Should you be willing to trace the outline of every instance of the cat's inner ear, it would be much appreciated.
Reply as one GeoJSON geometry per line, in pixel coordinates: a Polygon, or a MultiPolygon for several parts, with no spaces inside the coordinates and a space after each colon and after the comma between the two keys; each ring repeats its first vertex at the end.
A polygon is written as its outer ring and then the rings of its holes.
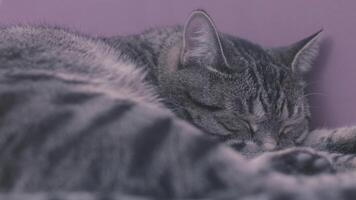
{"type": "Polygon", "coordinates": [[[198,11],[193,11],[186,24],[185,24],[183,36],[183,45],[180,58],[183,65],[196,64],[200,65],[205,66],[211,69],[221,71],[224,67],[228,66],[223,50],[219,35],[215,26],[211,18],[205,11],[197,10],[198,11]]]}
{"type": "Polygon", "coordinates": [[[321,39],[322,29],[312,35],[297,42],[287,47],[276,48],[271,51],[282,60],[286,64],[291,67],[293,72],[302,74],[307,72],[311,70],[313,63],[318,55],[319,53],[319,48],[321,43],[321,39]]]}

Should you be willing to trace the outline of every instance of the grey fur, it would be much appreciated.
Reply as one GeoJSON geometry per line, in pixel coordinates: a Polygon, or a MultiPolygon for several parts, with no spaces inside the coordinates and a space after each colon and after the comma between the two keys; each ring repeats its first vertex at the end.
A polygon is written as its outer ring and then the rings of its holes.
{"type": "MultiPolygon", "coordinates": [[[[313,38],[306,43],[308,48],[300,48],[288,65],[281,53],[226,34],[218,33],[207,13],[196,10],[184,28],[180,26],[150,30],[138,35],[108,38],[93,38],[60,28],[25,26],[13,26],[0,29],[0,191],[14,194],[46,192],[50,194],[33,198],[51,198],[51,192],[92,192],[88,198],[93,198],[93,192],[111,193],[126,194],[142,195],[146,198],[222,197],[249,199],[279,199],[283,198],[306,199],[348,199],[356,185],[354,171],[335,176],[330,160],[314,150],[303,148],[295,148],[263,154],[255,159],[247,160],[235,151],[210,139],[199,130],[174,116],[167,108],[171,109],[179,117],[195,125],[208,134],[232,144],[245,143],[246,147],[241,149],[243,153],[252,154],[289,147],[304,143],[319,150],[328,151],[330,145],[335,145],[335,153],[342,147],[348,147],[338,139],[328,141],[327,145],[318,146],[317,130],[308,136],[307,122],[310,115],[307,102],[303,93],[304,82],[301,73],[307,68],[298,66],[309,62],[309,46],[314,50],[313,38]],[[287,125],[291,126],[285,139],[276,140],[278,135],[287,125]],[[198,31],[185,32],[194,20],[198,20],[195,25],[198,31]],[[283,168],[290,160],[297,162],[296,168],[283,168]],[[312,175],[325,174],[306,178],[304,166],[308,166],[312,175]],[[250,134],[251,130],[255,132],[254,138],[250,134]]],[[[74,193],[72,198],[83,196],[74,193]]],[[[349,131],[350,139],[354,131],[349,131]]]]}
{"type": "Polygon", "coordinates": [[[1,62],[0,67],[4,69],[10,67],[14,70],[24,70],[25,67],[26,72],[39,71],[46,73],[57,73],[66,76],[78,77],[77,75],[84,79],[91,79],[98,82],[104,82],[107,88],[123,89],[119,93],[123,96],[132,96],[136,99],[142,99],[141,101],[159,104],[157,96],[154,89],[148,83],[144,81],[145,75],[144,70],[139,68],[134,62],[119,50],[114,50],[103,42],[88,37],[84,37],[76,33],[59,28],[42,26],[38,27],[24,26],[13,26],[1,30],[0,36],[2,37],[1,54],[1,62]]]}
{"type": "MultiPolygon", "coordinates": [[[[304,81],[301,74],[292,69],[292,62],[297,63],[291,59],[290,63],[286,63],[281,51],[266,49],[245,40],[225,34],[218,33],[207,14],[201,11],[194,11],[184,28],[176,27],[148,31],[140,35],[123,38],[114,37],[105,41],[119,49],[123,49],[125,44],[129,44],[130,51],[134,51],[132,59],[139,55],[149,55],[148,58],[159,58],[143,61],[150,64],[148,69],[152,75],[152,81],[158,87],[160,95],[167,106],[173,110],[178,116],[192,123],[206,132],[223,139],[232,144],[250,140],[256,143],[265,144],[264,140],[270,140],[274,147],[278,141],[280,149],[295,145],[300,134],[303,138],[308,130],[308,119],[310,115],[307,101],[304,95],[304,81]],[[291,133],[283,135],[287,138],[277,141],[278,134],[283,131],[287,124],[291,133]],[[183,30],[187,31],[182,39],[183,30]]],[[[296,46],[300,49],[304,47],[298,43],[291,47],[297,56],[296,46]]],[[[311,45],[315,35],[303,44],[311,45]]],[[[306,59],[300,53],[300,60],[306,59]]],[[[290,56],[291,51],[283,51],[290,56]]],[[[308,48],[302,51],[309,51],[308,48]]]]}
{"type": "MultiPolygon", "coordinates": [[[[306,72],[311,70],[312,64],[317,55],[321,40],[321,30],[316,33],[289,46],[278,48],[264,48],[251,42],[226,34],[218,32],[211,18],[203,11],[193,11],[184,27],[177,27],[163,28],[150,30],[139,35],[126,37],[115,37],[104,40],[117,49],[124,49],[132,54],[132,59],[142,59],[140,55],[145,55],[142,63],[146,63],[150,76],[149,81],[156,86],[166,106],[174,111],[176,115],[193,124],[208,134],[227,143],[247,156],[255,156],[262,152],[283,149],[298,146],[311,146],[319,150],[343,153],[354,153],[353,151],[347,152],[343,151],[345,144],[341,144],[335,141],[334,149],[324,149],[315,146],[318,144],[324,146],[323,142],[316,140],[313,145],[303,142],[309,136],[309,121],[311,116],[308,103],[304,92],[305,82],[303,77],[306,72]]],[[[334,130],[327,130],[323,135],[334,130]]],[[[356,136],[356,131],[350,135],[356,136]]],[[[308,141],[315,137],[310,136],[308,141]]],[[[349,146],[354,144],[351,140],[349,146]]]]}

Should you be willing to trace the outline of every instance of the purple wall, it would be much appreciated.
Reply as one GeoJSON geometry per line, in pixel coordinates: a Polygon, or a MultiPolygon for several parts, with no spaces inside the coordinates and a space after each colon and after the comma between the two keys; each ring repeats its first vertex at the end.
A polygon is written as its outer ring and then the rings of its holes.
{"type": "Polygon", "coordinates": [[[0,24],[16,23],[20,22],[51,23],[66,25],[94,35],[108,35],[134,33],[153,26],[183,23],[191,10],[198,8],[206,9],[215,20],[219,29],[269,46],[283,45],[295,41],[316,31],[321,28],[325,29],[325,38],[320,56],[316,64],[316,68],[310,77],[310,89],[314,121],[314,125],[331,127],[356,124],[356,65],[354,61],[356,57],[356,26],[355,22],[356,16],[356,2],[343,0],[300,0],[296,1],[276,0],[253,1],[249,0],[168,0],[0,0],[0,24]]]}

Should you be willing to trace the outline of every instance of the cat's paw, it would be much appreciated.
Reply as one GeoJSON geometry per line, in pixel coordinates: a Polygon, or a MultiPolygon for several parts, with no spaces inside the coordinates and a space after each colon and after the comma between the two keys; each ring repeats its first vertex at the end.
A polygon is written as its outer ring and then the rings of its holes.
{"type": "Polygon", "coordinates": [[[264,165],[265,169],[279,172],[284,174],[293,175],[314,175],[324,173],[334,173],[335,170],[332,164],[327,158],[320,154],[310,149],[306,148],[295,148],[276,152],[270,152],[260,156],[255,159],[256,164],[264,165]]]}
{"type": "Polygon", "coordinates": [[[310,132],[306,139],[304,140],[303,145],[308,146],[321,151],[326,151],[345,154],[356,154],[356,125],[351,127],[345,127],[333,129],[318,129],[310,132]]]}

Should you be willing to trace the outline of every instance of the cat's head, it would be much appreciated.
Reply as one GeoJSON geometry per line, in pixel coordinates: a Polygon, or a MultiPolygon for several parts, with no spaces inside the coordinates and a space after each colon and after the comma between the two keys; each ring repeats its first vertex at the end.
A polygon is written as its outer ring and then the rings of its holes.
{"type": "Polygon", "coordinates": [[[271,150],[298,144],[303,140],[307,132],[310,115],[309,107],[304,92],[304,85],[303,75],[310,70],[312,62],[318,52],[320,31],[317,33],[287,47],[279,48],[263,48],[251,42],[229,35],[219,33],[212,20],[206,12],[198,10],[192,13],[184,28],[182,42],[180,50],[180,63],[176,70],[170,73],[172,87],[169,94],[186,112],[182,116],[207,132],[228,143],[242,149],[250,144],[246,151],[263,150],[271,150]]]}

